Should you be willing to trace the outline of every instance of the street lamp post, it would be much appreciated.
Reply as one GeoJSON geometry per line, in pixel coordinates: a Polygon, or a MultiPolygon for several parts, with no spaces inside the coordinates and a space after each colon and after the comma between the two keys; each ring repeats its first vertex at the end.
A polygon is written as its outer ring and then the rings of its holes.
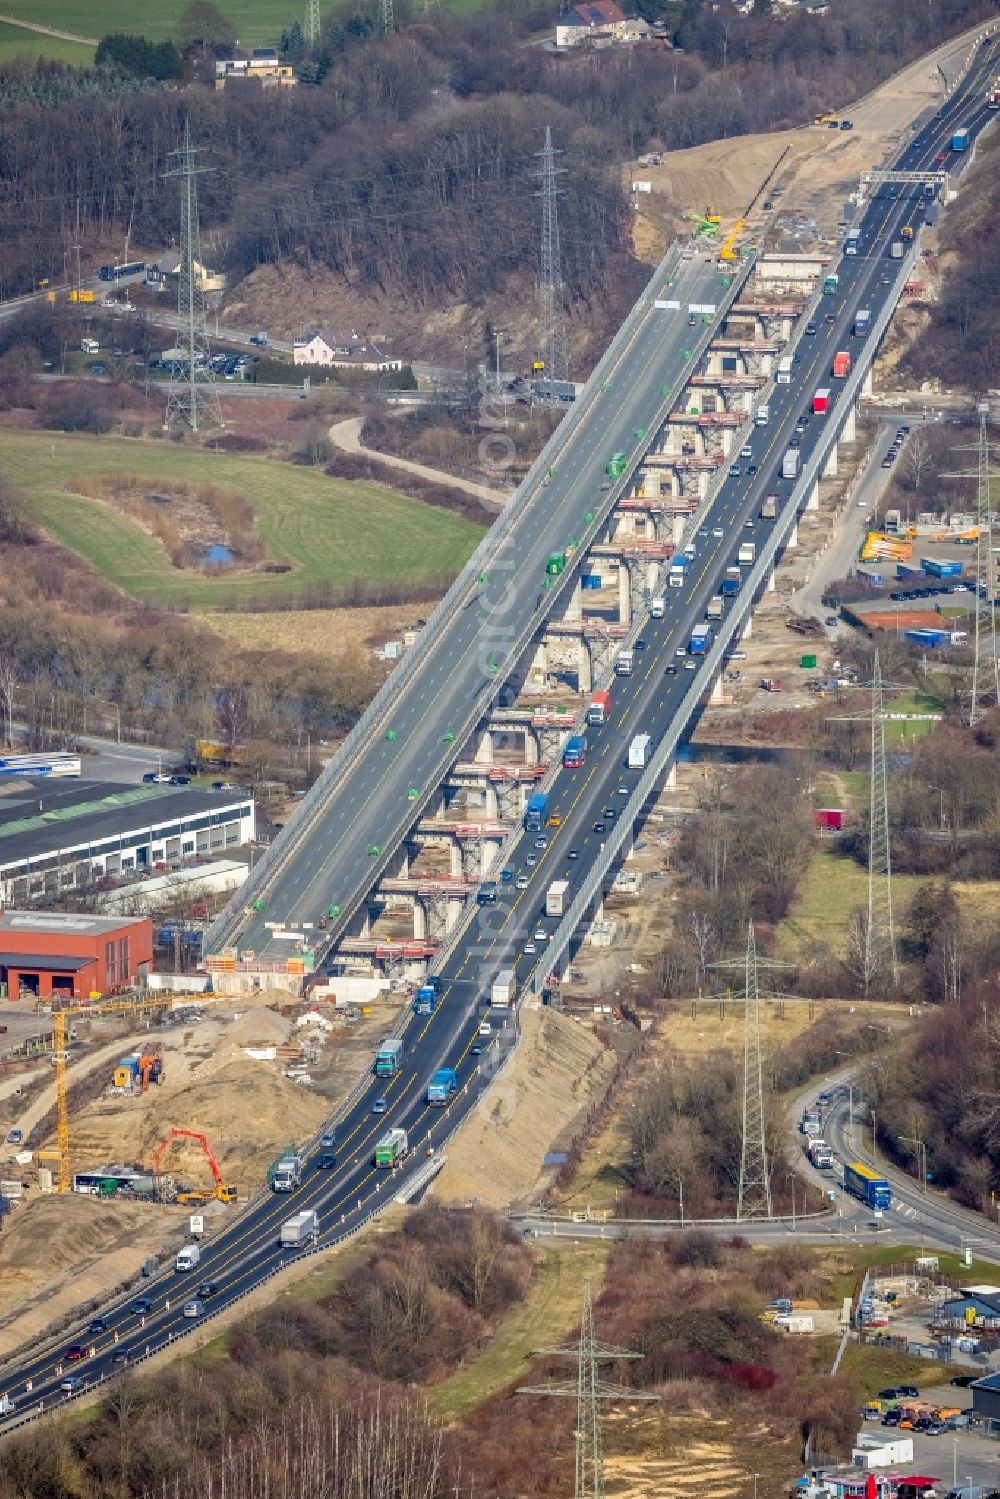
{"type": "Polygon", "coordinates": [[[901,1143],[908,1143],[915,1147],[918,1159],[918,1168],[920,1175],[922,1193],[926,1196],[927,1186],[926,1144],[920,1138],[899,1136],[901,1143]]]}

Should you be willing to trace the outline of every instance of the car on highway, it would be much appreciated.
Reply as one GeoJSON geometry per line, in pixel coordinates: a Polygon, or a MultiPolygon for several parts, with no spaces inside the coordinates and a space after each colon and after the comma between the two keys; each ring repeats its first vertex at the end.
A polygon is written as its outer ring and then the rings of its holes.
{"type": "Polygon", "coordinates": [[[65,1377],[60,1384],[60,1391],[69,1396],[79,1393],[87,1387],[87,1381],[79,1375],[65,1377]]]}
{"type": "Polygon", "coordinates": [[[881,461],[881,467],[884,469],[890,469],[892,465],[892,459],[887,456],[881,461]]]}
{"type": "Polygon", "coordinates": [[[87,1347],[79,1343],[75,1343],[68,1346],[65,1350],[63,1356],[64,1362],[72,1363],[81,1361],[87,1357],[87,1347]]]}
{"type": "Polygon", "coordinates": [[[535,839],[534,846],[536,850],[545,850],[548,846],[548,839],[545,835],[535,839]]]}
{"type": "Polygon", "coordinates": [[[103,1316],[97,1316],[88,1323],[87,1332],[93,1335],[101,1334],[107,1331],[109,1326],[108,1319],[103,1316]]]}
{"type": "Polygon", "coordinates": [[[712,531],[713,538],[719,539],[723,537],[724,533],[722,527],[715,527],[712,531]]]}
{"type": "Polygon", "coordinates": [[[534,954],[536,950],[534,941],[530,940],[524,944],[523,952],[526,954],[534,954]]]}
{"type": "Polygon", "coordinates": [[[680,646],[675,649],[675,657],[680,658],[686,656],[686,649],[684,646],[680,646]]]}
{"type": "Polygon", "coordinates": [[[478,1036],[490,1038],[492,1037],[492,1028],[490,1022],[487,1020],[483,1020],[478,1027],[478,1036]]]}
{"type": "Polygon", "coordinates": [[[740,457],[744,458],[748,458],[752,457],[752,446],[749,444],[745,444],[740,451],[740,457]]]}
{"type": "Polygon", "coordinates": [[[664,674],[667,676],[676,676],[677,668],[672,662],[666,666],[664,674]]]}
{"type": "Polygon", "coordinates": [[[684,663],[684,669],[687,671],[693,671],[697,669],[697,663],[692,659],[686,659],[684,663]]]}
{"type": "Polygon", "coordinates": [[[572,847],[567,853],[567,859],[572,860],[577,860],[579,857],[579,851],[572,847]]]}
{"type": "Polygon", "coordinates": [[[196,1289],[196,1298],[202,1300],[207,1300],[217,1294],[220,1288],[217,1282],[211,1281],[206,1281],[196,1289]]]}
{"type": "Polygon", "coordinates": [[[699,529],[698,533],[699,537],[703,539],[707,539],[709,535],[709,528],[704,526],[699,529]]]}
{"type": "Polygon", "coordinates": [[[617,815],[617,809],[613,807],[605,807],[603,810],[603,818],[607,821],[613,821],[617,815]]]}
{"type": "Polygon", "coordinates": [[[130,1354],[122,1350],[114,1354],[111,1361],[113,1366],[119,1368],[123,1368],[128,1366],[130,1362],[130,1354]]]}
{"type": "Polygon", "coordinates": [[[204,1314],[204,1305],[202,1301],[198,1299],[192,1299],[185,1303],[183,1309],[183,1316],[188,1319],[195,1319],[204,1314]]]}
{"type": "Polygon", "coordinates": [[[130,1306],[130,1310],[133,1315],[145,1316],[150,1314],[153,1306],[152,1299],[146,1296],[141,1296],[134,1301],[130,1306]]]}
{"type": "Polygon", "coordinates": [[[386,1113],[388,1108],[387,1100],[383,1097],[379,1097],[373,1103],[371,1112],[376,1115],[380,1115],[386,1113]]]}
{"type": "Polygon", "coordinates": [[[329,1150],[333,1148],[335,1141],[335,1136],[333,1131],[320,1135],[319,1144],[320,1150],[329,1150]]]}
{"type": "Polygon", "coordinates": [[[622,796],[628,796],[630,793],[630,788],[620,784],[617,788],[616,794],[622,796]]]}
{"type": "Polygon", "coordinates": [[[527,868],[532,868],[537,867],[538,859],[536,854],[532,853],[527,856],[525,861],[527,868]]]}
{"type": "Polygon", "coordinates": [[[753,530],[754,526],[754,521],[749,518],[744,522],[744,529],[753,530]]]}
{"type": "Polygon", "coordinates": [[[804,331],[805,335],[810,336],[814,336],[817,331],[817,326],[815,322],[811,321],[806,324],[804,331]]]}
{"type": "Polygon", "coordinates": [[[549,936],[548,932],[540,927],[534,932],[534,942],[543,943],[547,941],[549,936]]]}
{"type": "Polygon", "coordinates": [[[482,1055],[484,1049],[481,1043],[477,1042],[471,1047],[471,1055],[476,1056],[482,1055]]]}
{"type": "Polygon", "coordinates": [[[334,1154],[327,1152],[323,1152],[316,1158],[316,1169],[320,1170],[331,1169],[335,1167],[336,1162],[334,1154]]]}
{"type": "Polygon", "coordinates": [[[634,644],[634,649],[637,651],[644,651],[646,648],[646,642],[644,638],[637,638],[634,644]]]}
{"type": "Polygon", "coordinates": [[[732,477],[740,477],[742,472],[741,466],[738,464],[732,464],[729,469],[729,475],[732,477]]]}
{"type": "Polygon", "coordinates": [[[831,325],[835,322],[835,314],[831,313],[827,313],[824,320],[826,324],[831,325]]]}
{"type": "Polygon", "coordinates": [[[747,468],[747,475],[753,477],[758,471],[758,465],[751,462],[747,468]]]}
{"type": "Polygon", "coordinates": [[[593,824],[593,832],[597,835],[603,835],[606,831],[606,827],[605,823],[601,821],[598,821],[593,824]]]}
{"type": "Polygon", "coordinates": [[[527,876],[522,874],[517,879],[515,883],[516,889],[520,891],[526,890],[528,887],[529,881],[527,876]]]}

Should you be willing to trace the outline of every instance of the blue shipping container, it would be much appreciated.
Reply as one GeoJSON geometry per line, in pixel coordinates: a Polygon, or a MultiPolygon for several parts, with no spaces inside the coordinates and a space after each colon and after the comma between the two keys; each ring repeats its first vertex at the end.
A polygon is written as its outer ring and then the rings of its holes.
{"type": "Polygon", "coordinates": [[[934,649],[950,643],[950,632],[944,630],[928,629],[914,629],[904,631],[904,638],[913,643],[934,649]]]}
{"type": "Polygon", "coordinates": [[[602,585],[602,579],[600,575],[583,575],[581,579],[581,588],[587,590],[599,590],[602,585]]]}

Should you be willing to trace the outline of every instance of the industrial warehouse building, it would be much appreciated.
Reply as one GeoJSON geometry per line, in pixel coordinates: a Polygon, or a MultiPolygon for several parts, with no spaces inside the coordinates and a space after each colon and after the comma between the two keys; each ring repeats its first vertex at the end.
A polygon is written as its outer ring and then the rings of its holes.
{"type": "Polygon", "coordinates": [[[61,780],[14,784],[0,798],[0,903],[11,906],[26,905],[104,880],[119,881],[173,869],[222,854],[254,840],[255,811],[252,797],[245,790],[209,791],[191,786],[151,785],[115,785],[104,782],[61,780]]]}
{"type": "Polygon", "coordinates": [[[0,995],[10,1001],[59,998],[81,1000],[143,981],[151,966],[153,951],[152,921],[148,918],[109,918],[81,914],[7,911],[0,915],[0,995]]]}

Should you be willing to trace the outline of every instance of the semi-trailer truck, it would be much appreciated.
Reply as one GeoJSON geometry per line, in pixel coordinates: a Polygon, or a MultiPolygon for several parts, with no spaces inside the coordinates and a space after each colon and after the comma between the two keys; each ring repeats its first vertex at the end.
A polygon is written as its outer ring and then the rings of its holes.
{"type": "Polygon", "coordinates": [[[628,768],[644,768],[647,763],[652,737],[648,734],[641,734],[634,737],[630,743],[628,753],[628,768]]]}
{"type": "Polygon", "coordinates": [[[831,1146],[821,1138],[814,1138],[809,1141],[808,1154],[812,1164],[815,1168],[823,1170],[832,1168],[833,1162],[833,1154],[831,1146]]]}
{"type": "Polygon", "coordinates": [[[689,641],[689,655],[705,655],[709,648],[712,638],[711,626],[706,623],[699,623],[692,631],[689,641]]]}
{"type": "Polygon", "coordinates": [[[430,1015],[435,1012],[437,1005],[437,993],[435,987],[425,984],[418,989],[415,999],[414,1010],[417,1015],[430,1015]]]}
{"type": "Polygon", "coordinates": [[[568,879],[559,879],[550,885],[546,893],[546,904],[545,909],[547,917],[560,917],[564,914],[569,886],[568,879]]]}
{"type": "Polygon", "coordinates": [[[754,563],[756,555],[756,545],[752,542],[745,542],[740,545],[738,553],[738,561],[741,566],[748,566],[754,563]]]}
{"type": "Polygon", "coordinates": [[[271,1182],[272,1190],[276,1192],[291,1192],[300,1184],[302,1166],[301,1157],[297,1154],[288,1154],[280,1159],[274,1171],[271,1182]]]}
{"type": "Polygon", "coordinates": [[[841,379],[847,378],[851,369],[851,357],[849,352],[842,351],[835,354],[832,369],[832,374],[834,378],[841,379]]]}
{"type": "Polygon", "coordinates": [[[825,277],[823,285],[823,294],[828,295],[836,295],[839,284],[839,277],[837,273],[830,273],[825,277]]]}
{"type": "Polygon", "coordinates": [[[490,1001],[492,1006],[500,1008],[510,1006],[516,997],[517,989],[517,981],[515,971],[509,967],[498,971],[491,986],[490,1001]]]}
{"type": "Polygon", "coordinates": [[[789,448],[785,453],[782,460],[782,479],[793,480],[797,478],[800,470],[801,462],[799,450],[794,448],[789,448]]]}
{"type": "Polygon", "coordinates": [[[860,1162],[853,1162],[844,1164],[844,1190],[859,1198],[871,1209],[884,1212],[890,1210],[892,1203],[891,1187],[887,1180],[874,1170],[860,1162]]]}
{"type": "Polygon", "coordinates": [[[774,493],[767,495],[763,500],[760,513],[760,518],[766,520],[772,520],[776,519],[778,510],[779,498],[778,494],[774,493]]]}
{"type": "Polygon", "coordinates": [[[858,254],[860,239],[860,234],[856,232],[852,232],[846,236],[844,244],[844,254],[848,256],[855,256],[858,254]]]}
{"type": "Polygon", "coordinates": [[[682,552],[673,558],[668,574],[668,587],[677,589],[683,586],[690,558],[682,552]]]}
{"type": "Polygon", "coordinates": [[[441,1068],[434,1073],[427,1087],[426,1094],[426,1103],[433,1106],[445,1106],[457,1090],[457,1074],[454,1068],[441,1068]]]}
{"type": "Polygon", "coordinates": [[[536,793],[529,798],[524,816],[524,827],[526,831],[540,831],[544,825],[548,814],[548,795],[544,793],[536,793]]]}
{"type": "Polygon", "coordinates": [[[587,740],[585,734],[578,734],[570,737],[567,741],[563,752],[562,763],[565,768],[579,768],[584,764],[587,750],[587,740]]]}
{"type": "Polygon", "coordinates": [[[403,1053],[403,1041],[399,1038],[385,1038],[379,1045],[374,1064],[374,1076],[379,1077],[393,1076],[401,1068],[403,1053]]]}
{"type": "Polygon", "coordinates": [[[319,1234],[319,1216],[315,1209],[304,1209],[292,1216],[281,1225],[279,1236],[279,1243],[281,1248],[298,1248],[317,1241],[319,1234]]]}
{"type": "Polygon", "coordinates": [[[588,725],[599,726],[607,723],[610,719],[613,701],[611,691],[603,690],[593,693],[587,712],[587,719],[588,725]]]}
{"type": "Polygon", "coordinates": [[[629,676],[633,674],[634,656],[634,652],[630,649],[624,649],[619,651],[616,661],[615,670],[617,676],[629,676]]]}
{"type": "Polygon", "coordinates": [[[392,1168],[399,1164],[406,1156],[409,1150],[407,1131],[399,1126],[392,1129],[376,1144],[374,1154],[374,1165],[379,1168],[392,1168]]]}

